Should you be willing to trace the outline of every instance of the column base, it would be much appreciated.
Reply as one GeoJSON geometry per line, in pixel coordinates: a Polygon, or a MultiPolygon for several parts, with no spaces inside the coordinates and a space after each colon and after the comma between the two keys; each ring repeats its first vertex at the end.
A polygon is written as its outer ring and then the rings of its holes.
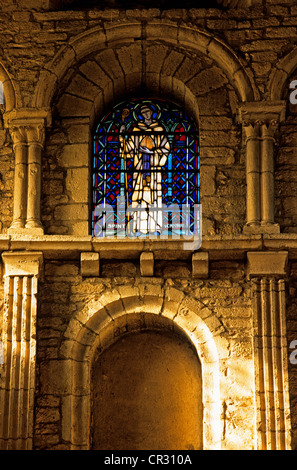
{"type": "Polygon", "coordinates": [[[9,229],[9,230],[11,229],[16,230],[23,229],[25,226],[25,221],[26,223],[25,219],[16,219],[18,220],[14,220],[11,225],[9,229]]]}
{"type": "Polygon", "coordinates": [[[30,228],[28,229],[35,228],[41,228],[43,229],[41,222],[37,219],[31,218],[33,219],[27,219],[25,226],[25,228],[30,228]]]}
{"type": "Polygon", "coordinates": [[[243,228],[243,234],[276,234],[280,233],[280,228],[279,224],[269,223],[265,223],[261,222],[263,223],[254,223],[246,224],[243,228]]]}
{"type": "Polygon", "coordinates": [[[33,236],[31,237],[37,236],[44,235],[44,229],[40,227],[32,228],[28,228],[24,227],[18,228],[12,226],[7,230],[8,235],[27,236],[33,236]]]}

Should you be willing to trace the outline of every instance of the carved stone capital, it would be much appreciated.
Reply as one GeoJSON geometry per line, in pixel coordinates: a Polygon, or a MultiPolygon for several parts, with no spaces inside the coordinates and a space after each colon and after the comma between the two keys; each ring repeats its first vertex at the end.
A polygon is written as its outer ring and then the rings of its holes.
{"type": "Polygon", "coordinates": [[[41,146],[45,145],[44,144],[45,136],[45,130],[44,123],[36,122],[38,123],[31,123],[27,128],[27,136],[28,144],[33,143],[38,144],[41,146]]]}
{"type": "Polygon", "coordinates": [[[270,277],[285,278],[287,275],[288,251],[280,251],[276,252],[247,252],[247,274],[249,279],[253,278],[262,277],[270,277]]]}
{"type": "Polygon", "coordinates": [[[33,144],[37,144],[42,147],[44,145],[45,135],[45,131],[44,122],[37,121],[33,120],[28,120],[24,121],[14,121],[12,126],[9,129],[12,137],[14,146],[19,145],[33,144]]]}
{"type": "Polygon", "coordinates": [[[45,129],[51,125],[51,116],[49,111],[41,109],[21,108],[23,109],[15,109],[3,115],[5,127],[9,129],[13,140],[14,145],[36,143],[43,147],[45,136],[45,129]]]}
{"type": "Polygon", "coordinates": [[[250,140],[259,139],[260,135],[260,123],[257,121],[245,120],[242,122],[244,133],[244,137],[245,135],[246,140],[250,140]]]}
{"type": "Polygon", "coordinates": [[[278,124],[285,119],[286,103],[283,101],[270,102],[270,101],[265,102],[261,101],[262,102],[246,102],[242,104],[239,108],[238,115],[238,121],[245,127],[250,125],[255,126],[261,126],[265,125],[265,126],[273,128],[277,128],[278,124]]]}
{"type": "Polygon", "coordinates": [[[271,120],[271,121],[263,123],[263,124],[261,127],[261,134],[263,139],[273,139],[274,136],[278,128],[279,124],[280,123],[276,120],[271,120]]]}
{"type": "Polygon", "coordinates": [[[26,130],[25,126],[16,125],[12,125],[9,130],[13,141],[13,145],[15,146],[20,145],[26,145],[27,141],[27,137],[26,130]]]}
{"type": "Polygon", "coordinates": [[[42,252],[23,252],[6,252],[2,253],[2,258],[4,265],[4,274],[7,276],[35,276],[39,277],[41,275],[43,267],[43,256],[42,252]]]}

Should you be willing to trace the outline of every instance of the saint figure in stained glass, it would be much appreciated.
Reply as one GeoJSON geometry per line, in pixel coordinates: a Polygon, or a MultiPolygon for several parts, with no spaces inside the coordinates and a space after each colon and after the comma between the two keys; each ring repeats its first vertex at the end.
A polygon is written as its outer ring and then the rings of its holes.
{"type": "Polygon", "coordinates": [[[120,131],[121,152],[124,159],[130,158],[133,162],[132,200],[130,213],[133,219],[132,226],[134,233],[145,234],[151,233],[159,235],[162,229],[163,215],[161,210],[162,206],[162,179],[161,168],[164,167],[170,150],[170,146],[164,129],[157,120],[153,118],[154,111],[148,104],[144,104],[139,107],[138,121],[133,127],[130,134],[126,138],[122,135],[126,132],[126,124],[122,124],[120,131]]]}
{"type": "Polygon", "coordinates": [[[177,237],[190,235],[200,230],[197,221],[197,205],[199,205],[199,141],[198,134],[192,121],[180,107],[166,100],[135,98],[115,105],[99,122],[94,132],[94,144],[92,184],[92,234],[96,237],[114,237],[159,235],[177,237]]]}

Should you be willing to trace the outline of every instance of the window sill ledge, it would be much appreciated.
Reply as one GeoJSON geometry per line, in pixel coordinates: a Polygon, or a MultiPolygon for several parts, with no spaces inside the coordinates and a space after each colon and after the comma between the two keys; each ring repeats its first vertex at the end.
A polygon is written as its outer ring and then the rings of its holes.
{"type": "Polygon", "coordinates": [[[179,259],[184,260],[191,259],[194,251],[208,252],[211,260],[229,259],[245,259],[247,251],[274,250],[289,250],[291,258],[297,258],[297,233],[293,233],[262,235],[248,235],[244,234],[232,236],[204,236],[201,247],[197,249],[193,248],[192,244],[183,240],[165,240],[97,239],[90,236],[83,237],[60,235],[44,235],[34,236],[22,234],[18,235],[0,235],[0,251],[15,251],[19,250],[42,251],[46,258],[64,258],[78,259],[81,252],[99,252],[102,259],[123,259],[138,258],[142,252],[154,252],[154,259],[179,259]]]}

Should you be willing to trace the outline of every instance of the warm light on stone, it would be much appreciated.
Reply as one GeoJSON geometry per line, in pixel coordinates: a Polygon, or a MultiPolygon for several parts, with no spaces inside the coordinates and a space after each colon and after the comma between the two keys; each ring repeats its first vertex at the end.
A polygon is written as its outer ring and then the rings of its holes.
{"type": "MultiPolygon", "coordinates": [[[[172,9],[167,0],[136,2],[124,9],[119,1],[83,2],[35,0],[15,2],[8,0],[1,2],[0,107],[0,383],[0,450],[9,450],[231,450],[295,450],[297,445],[296,420],[297,165],[296,50],[297,9],[294,0],[215,0],[208,2],[188,0],[172,9]],[[161,236],[158,226],[174,227],[173,214],[152,229],[148,213],[137,236],[93,236],[99,210],[102,224],[108,224],[106,183],[111,198],[123,197],[128,210],[130,183],[135,205],[153,199],[158,210],[165,199],[199,205],[201,246],[174,235],[161,236]],[[170,127],[166,127],[159,107],[170,102],[170,127]],[[103,136],[98,129],[102,121],[113,124],[103,136]],[[181,126],[190,121],[191,132],[181,126]],[[147,106],[138,110],[136,100],[147,106]],[[114,168],[118,157],[120,162],[117,174],[114,168]],[[188,186],[195,187],[195,200],[188,186]]],[[[115,221],[127,227],[131,213],[115,221]]],[[[189,217],[183,210],[177,216],[189,217]]]]}

